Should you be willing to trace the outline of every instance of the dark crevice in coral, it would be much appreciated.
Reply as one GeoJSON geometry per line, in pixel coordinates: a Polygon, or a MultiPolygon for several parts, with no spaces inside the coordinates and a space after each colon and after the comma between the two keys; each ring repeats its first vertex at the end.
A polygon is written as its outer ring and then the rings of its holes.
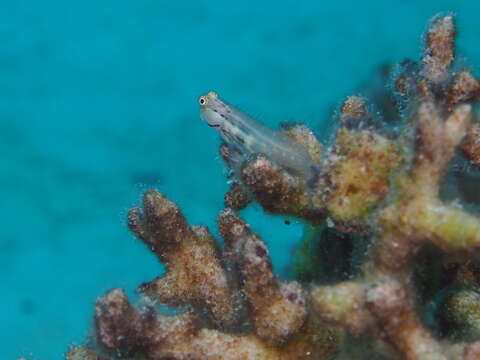
{"type": "Polygon", "coordinates": [[[419,309],[426,324],[434,334],[440,338],[458,341],[474,341],[480,339],[480,262],[474,260],[465,262],[461,259],[456,260],[445,257],[439,249],[432,247],[427,247],[418,254],[415,260],[414,277],[413,277],[419,309]]]}
{"type": "Polygon", "coordinates": [[[480,213],[480,193],[479,189],[480,177],[480,170],[472,165],[469,160],[459,153],[453,160],[442,181],[441,186],[440,198],[445,201],[455,202],[462,206],[466,209],[475,213],[480,213]]]}
{"type": "Polygon", "coordinates": [[[329,284],[347,280],[353,275],[353,269],[350,260],[353,256],[355,236],[340,233],[334,229],[328,227],[321,233],[318,250],[319,261],[321,268],[322,278],[317,280],[321,283],[329,284]]]}

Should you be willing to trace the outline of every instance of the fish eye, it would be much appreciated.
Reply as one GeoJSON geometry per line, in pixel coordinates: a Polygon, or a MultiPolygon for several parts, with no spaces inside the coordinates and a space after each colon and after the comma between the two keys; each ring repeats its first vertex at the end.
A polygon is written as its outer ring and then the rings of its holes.
{"type": "Polygon", "coordinates": [[[199,100],[198,101],[201,106],[202,104],[202,106],[207,104],[207,98],[204,96],[200,96],[199,100]]]}

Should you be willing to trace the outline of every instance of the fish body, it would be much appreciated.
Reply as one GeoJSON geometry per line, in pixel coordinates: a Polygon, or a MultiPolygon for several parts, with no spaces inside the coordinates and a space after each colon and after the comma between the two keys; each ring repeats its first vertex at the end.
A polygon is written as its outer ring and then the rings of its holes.
{"type": "Polygon", "coordinates": [[[214,91],[199,97],[200,111],[200,117],[204,121],[211,127],[217,130],[228,147],[235,153],[240,155],[244,159],[253,154],[263,154],[276,164],[284,168],[294,175],[303,177],[308,181],[312,175],[313,165],[309,154],[306,149],[289,137],[281,132],[270,128],[261,123],[242,111],[220,99],[214,91]]]}

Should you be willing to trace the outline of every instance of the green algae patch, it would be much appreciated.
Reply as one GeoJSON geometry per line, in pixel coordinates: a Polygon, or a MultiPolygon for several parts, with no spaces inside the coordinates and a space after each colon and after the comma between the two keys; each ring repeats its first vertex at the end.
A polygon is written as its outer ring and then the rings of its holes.
{"type": "Polygon", "coordinates": [[[367,131],[352,131],[341,128],[337,135],[335,146],[335,152],[332,156],[331,168],[328,177],[328,182],[330,186],[330,194],[326,202],[329,211],[334,219],[346,222],[354,220],[361,220],[368,216],[371,212],[387,194],[389,189],[389,179],[392,172],[399,168],[403,161],[400,149],[394,142],[378,134],[367,131]]]}

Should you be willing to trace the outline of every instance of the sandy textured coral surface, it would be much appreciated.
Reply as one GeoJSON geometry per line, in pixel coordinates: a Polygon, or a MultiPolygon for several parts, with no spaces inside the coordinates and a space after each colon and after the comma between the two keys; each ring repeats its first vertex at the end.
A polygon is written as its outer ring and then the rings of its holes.
{"type": "Polygon", "coordinates": [[[343,102],[338,118],[339,127],[332,145],[323,147],[309,129],[298,124],[282,130],[309,152],[314,176],[306,179],[291,173],[261,153],[245,159],[239,168],[234,149],[223,143],[220,152],[227,164],[235,164],[233,185],[225,197],[226,209],[218,216],[218,227],[224,241],[223,246],[203,227],[189,225],[177,205],[158,192],[151,189],[145,193],[142,207],[130,210],[128,224],[133,233],[149,247],[166,266],[165,275],[140,286],[139,291],[145,298],[136,306],[130,303],[122,289],[114,289],[98,299],[95,310],[95,338],[85,346],[72,349],[67,356],[69,360],[138,359],[163,360],[205,359],[248,360],[344,359],[471,360],[480,358],[479,331],[480,267],[476,255],[480,246],[480,223],[478,215],[462,203],[470,199],[447,200],[441,193],[451,163],[462,157],[475,168],[479,162],[479,130],[473,105],[480,95],[480,85],[469,70],[454,68],[456,30],[453,15],[435,17],[426,33],[424,52],[420,61],[404,60],[392,81],[393,95],[402,114],[386,121],[393,129],[379,123],[362,96],[350,96],[343,102]],[[267,212],[295,217],[309,224],[295,267],[296,281],[283,281],[276,276],[267,245],[237,213],[254,200],[267,212]],[[167,315],[156,309],[157,302],[180,308],[180,313],[167,315]],[[345,269],[336,273],[322,265],[345,269]]]}

